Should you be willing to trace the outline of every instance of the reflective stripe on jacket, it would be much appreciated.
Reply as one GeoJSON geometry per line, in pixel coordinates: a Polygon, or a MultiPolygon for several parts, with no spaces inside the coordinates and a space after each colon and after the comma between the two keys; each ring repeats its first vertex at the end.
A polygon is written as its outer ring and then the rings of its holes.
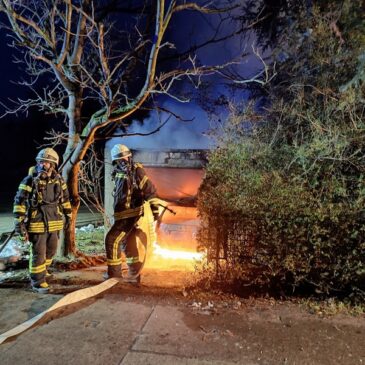
{"type": "MultiPolygon", "coordinates": [[[[118,172],[115,175],[114,204],[114,219],[116,220],[141,216],[143,215],[143,207],[144,203],[156,197],[156,188],[146,174],[142,164],[138,163],[134,163],[130,173],[118,172]]],[[[158,215],[159,208],[157,204],[152,203],[151,206],[152,214],[156,216],[158,215]]]]}
{"type": "Polygon", "coordinates": [[[60,231],[63,227],[63,215],[71,215],[71,206],[67,186],[60,175],[55,172],[49,177],[45,179],[41,179],[37,176],[35,168],[31,168],[28,176],[25,177],[20,184],[14,202],[13,211],[15,219],[19,222],[23,222],[27,218],[26,223],[27,229],[29,233],[39,233],[60,231]]]}

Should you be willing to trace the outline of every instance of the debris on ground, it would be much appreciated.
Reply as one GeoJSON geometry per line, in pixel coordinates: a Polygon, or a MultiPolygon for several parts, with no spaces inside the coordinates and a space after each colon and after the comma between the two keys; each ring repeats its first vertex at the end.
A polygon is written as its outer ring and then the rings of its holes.
{"type": "Polygon", "coordinates": [[[29,246],[28,242],[25,242],[16,237],[11,239],[10,239],[0,254],[0,271],[4,271],[10,268],[15,268],[18,261],[22,261],[29,260],[29,246]]]}

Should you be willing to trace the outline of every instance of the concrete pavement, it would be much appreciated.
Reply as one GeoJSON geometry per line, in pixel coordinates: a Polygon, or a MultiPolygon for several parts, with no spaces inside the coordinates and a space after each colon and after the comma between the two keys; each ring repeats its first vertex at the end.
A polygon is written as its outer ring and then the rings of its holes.
{"type": "MultiPolygon", "coordinates": [[[[123,295],[117,288],[95,299],[91,299],[49,315],[33,328],[20,335],[15,339],[0,346],[0,364],[23,364],[42,365],[47,364],[122,364],[160,364],[213,365],[237,363],[227,360],[227,353],[220,350],[222,344],[218,337],[215,340],[199,328],[191,328],[192,319],[186,319],[185,307],[180,307],[150,303],[137,303],[128,295],[123,295]]],[[[7,327],[15,326],[21,318],[30,317],[59,299],[59,295],[37,295],[30,292],[22,293],[17,288],[17,295],[8,295],[7,315],[13,316],[14,321],[8,321],[7,327]],[[23,297],[21,303],[17,303],[16,298],[23,297]],[[15,306],[21,311],[16,313],[15,306]]],[[[10,330],[1,325],[1,331],[10,330]]],[[[1,289],[3,293],[11,289],[1,289]]],[[[234,356],[237,362],[241,357],[234,356]]]]}
{"type": "Polygon", "coordinates": [[[53,364],[57,365],[72,364],[187,364],[230,364],[225,360],[217,360],[220,352],[215,343],[205,342],[199,332],[193,331],[184,323],[183,314],[173,307],[152,306],[122,302],[118,296],[108,295],[91,304],[65,316],[60,313],[60,317],[33,329],[19,336],[16,341],[2,345],[0,357],[1,364],[29,364],[36,365],[53,364]]]}
{"type": "MultiPolygon", "coordinates": [[[[175,364],[179,365],[266,364],[365,364],[365,350],[364,345],[365,317],[336,316],[328,318],[311,314],[297,305],[266,300],[222,299],[213,295],[196,296],[184,293],[184,278],[190,274],[186,272],[164,272],[160,270],[145,269],[141,287],[135,287],[122,282],[100,295],[60,309],[50,313],[32,328],[0,346],[0,365],[30,364],[35,365],[71,364],[160,365],[175,364]]],[[[0,288],[0,334],[8,330],[48,308],[62,297],[61,293],[76,287],[93,285],[100,282],[105,266],[86,270],[56,273],[53,283],[54,294],[43,295],[35,294],[24,288],[0,288]]]]}

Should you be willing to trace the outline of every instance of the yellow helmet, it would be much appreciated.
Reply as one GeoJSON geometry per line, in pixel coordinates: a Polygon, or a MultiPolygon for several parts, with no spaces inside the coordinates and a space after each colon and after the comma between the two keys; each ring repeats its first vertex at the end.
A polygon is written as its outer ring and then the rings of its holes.
{"type": "Polygon", "coordinates": [[[120,159],[132,156],[132,154],[130,150],[127,146],[121,144],[118,144],[114,145],[111,151],[111,156],[112,162],[113,162],[120,159]]]}
{"type": "Polygon", "coordinates": [[[51,148],[46,148],[41,150],[40,150],[36,157],[36,160],[37,162],[42,161],[46,161],[54,163],[57,167],[59,163],[59,157],[56,151],[51,148]]]}

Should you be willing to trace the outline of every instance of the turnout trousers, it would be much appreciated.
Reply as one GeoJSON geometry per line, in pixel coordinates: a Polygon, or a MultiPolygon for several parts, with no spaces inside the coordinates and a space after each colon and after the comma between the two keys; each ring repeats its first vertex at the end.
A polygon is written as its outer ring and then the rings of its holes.
{"type": "Polygon", "coordinates": [[[59,235],[59,230],[54,232],[36,233],[29,233],[29,241],[31,242],[29,264],[29,269],[32,286],[38,286],[46,281],[46,276],[47,268],[51,265],[53,257],[56,253],[59,235]]]}
{"type": "Polygon", "coordinates": [[[137,273],[140,267],[139,254],[137,244],[137,236],[144,241],[144,233],[139,229],[135,225],[140,217],[134,217],[116,220],[106,236],[105,242],[105,246],[107,258],[108,272],[108,277],[122,277],[122,259],[121,254],[123,250],[126,257],[126,262],[128,266],[129,274],[133,275],[137,273]]]}

